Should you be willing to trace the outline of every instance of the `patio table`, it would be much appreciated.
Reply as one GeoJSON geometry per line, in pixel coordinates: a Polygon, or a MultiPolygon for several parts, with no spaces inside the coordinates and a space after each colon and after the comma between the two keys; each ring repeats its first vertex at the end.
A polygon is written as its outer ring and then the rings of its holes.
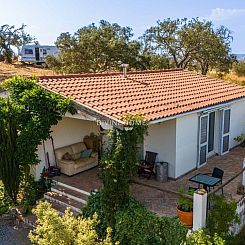
{"type": "Polygon", "coordinates": [[[207,189],[207,187],[212,187],[216,186],[220,181],[221,183],[221,179],[219,178],[213,177],[208,175],[202,174],[201,175],[200,173],[190,178],[189,181],[194,182],[200,184],[202,184],[205,189],[207,189]]]}

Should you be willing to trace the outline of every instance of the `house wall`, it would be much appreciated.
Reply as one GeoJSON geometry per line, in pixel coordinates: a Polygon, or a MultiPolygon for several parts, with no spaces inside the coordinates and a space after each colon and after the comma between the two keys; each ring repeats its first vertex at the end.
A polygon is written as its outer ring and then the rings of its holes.
{"type": "Polygon", "coordinates": [[[144,151],[150,151],[157,152],[158,154],[157,159],[158,163],[160,161],[165,161],[169,163],[169,177],[175,178],[175,162],[176,154],[175,156],[176,148],[176,120],[174,119],[168,121],[156,124],[150,125],[148,129],[148,134],[145,138],[144,143],[144,151]]]}
{"type": "MultiPolygon", "coordinates": [[[[83,141],[84,135],[88,135],[92,132],[97,134],[98,132],[98,127],[96,123],[96,122],[77,119],[66,117],[64,117],[58,124],[52,127],[52,136],[54,140],[54,147],[55,149],[75,143],[83,141]]],[[[33,171],[33,173],[37,179],[39,178],[43,168],[45,165],[45,158],[43,145],[38,146],[38,155],[41,162],[36,166],[35,171],[33,171]]],[[[49,157],[51,165],[54,165],[55,161],[54,155],[52,147],[51,140],[47,140],[45,143],[45,151],[49,153],[49,157]]]]}
{"type": "Polygon", "coordinates": [[[176,178],[186,173],[194,168],[196,168],[197,161],[198,143],[198,114],[196,113],[192,113],[194,114],[187,115],[176,119],[176,157],[175,178],[176,178]]]}
{"type": "Polygon", "coordinates": [[[235,137],[242,134],[242,133],[245,134],[245,100],[241,100],[243,101],[236,102],[232,104],[231,103],[230,109],[231,107],[231,111],[230,130],[230,149],[238,144],[238,142],[234,141],[234,137],[235,137]]]}

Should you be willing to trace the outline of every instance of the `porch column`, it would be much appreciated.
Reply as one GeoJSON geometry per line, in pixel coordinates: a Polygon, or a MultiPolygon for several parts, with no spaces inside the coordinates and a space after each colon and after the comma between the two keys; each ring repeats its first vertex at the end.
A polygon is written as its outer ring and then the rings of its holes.
{"type": "MultiPolygon", "coordinates": [[[[243,172],[242,184],[245,188],[245,169],[243,172]]],[[[243,168],[245,168],[245,159],[244,157],[243,164],[243,168]]]]}
{"type": "Polygon", "coordinates": [[[198,189],[198,190],[194,192],[193,201],[193,229],[194,231],[204,227],[206,226],[206,222],[207,206],[207,193],[205,189],[198,189]]]}

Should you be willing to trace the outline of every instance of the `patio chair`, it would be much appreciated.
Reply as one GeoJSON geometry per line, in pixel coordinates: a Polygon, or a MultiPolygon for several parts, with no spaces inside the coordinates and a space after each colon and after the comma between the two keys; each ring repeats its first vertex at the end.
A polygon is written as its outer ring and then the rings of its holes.
{"type": "Polygon", "coordinates": [[[152,175],[156,175],[154,171],[155,161],[156,163],[156,158],[158,154],[158,153],[147,151],[146,150],[145,160],[140,161],[140,163],[138,165],[138,173],[139,177],[142,176],[148,175],[148,179],[150,179],[152,175]]]}
{"type": "MultiPolygon", "coordinates": [[[[221,181],[217,183],[217,185],[221,184],[222,185],[222,183],[224,172],[222,169],[216,167],[215,166],[211,175],[213,177],[221,179],[219,180],[221,181]]],[[[222,195],[224,194],[223,187],[222,187],[221,192],[222,190],[222,195]]],[[[209,190],[210,192],[210,188],[209,186],[209,190]]],[[[213,188],[214,190],[214,187],[213,188]]]]}
{"type": "MultiPolygon", "coordinates": [[[[224,175],[224,171],[216,167],[213,169],[212,177],[215,177],[221,179],[220,182],[221,186],[222,185],[223,175],[224,175]]],[[[223,191],[223,186],[222,189],[222,196],[224,194],[223,191]]]]}

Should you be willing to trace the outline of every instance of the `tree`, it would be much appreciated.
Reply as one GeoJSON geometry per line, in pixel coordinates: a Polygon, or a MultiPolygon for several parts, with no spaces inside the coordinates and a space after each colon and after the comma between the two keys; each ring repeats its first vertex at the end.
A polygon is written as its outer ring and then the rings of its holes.
{"type": "Polygon", "coordinates": [[[239,61],[241,62],[237,62],[234,66],[234,70],[237,75],[241,77],[241,76],[245,76],[245,61],[239,61]]]}
{"type": "Polygon", "coordinates": [[[146,31],[142,38],[143,39],[148,50],[152,50],[160,54],[165,54],[173,59],[174,64],[178,68],[186,68],[190,65],[195,66],[201,70],[202,74],[206,74],[210,68],[227,71],[232,63],[233,58],[230,52],[231,50],[230,45],[232,38],[228,29],[222,26],[215,30],[211,21],[200,21],[198,18],[189,20],[185,18],[175,20],[167,19],[163,21],[158,21],[156,26],[152,27],[146,31]]]}
{"type": "Polygon", "coordinates": [[[21,27],[17,28],[13,25],[12,26],[5,24],[7,25],[4,25],[0,26],[0,56],[2,56],[2,59],[8,63],[12,62],[13,51],[12,47],[15,47],[19,49],[22,45],[29,43],[35,39],[25,32],[25,27],[26,27],[23,23],[21,27]]]}
{"type": "Polygon", "coordinates": [[[131,27],[122,27],[115,23],[111,24],[107,21],[101,20],[98,27],[94,24],[93,24],[80,28],[73,36],[69,33],[62,33],[58,38],[56,42],[57,47],[61,50],[58,58],[48,57],[46,61],[49,67],[59,72],[70,73],[93,72],[102,72],[110,70],[119,70],[122,63],[128,63],[130,68],[136,68],[140,67],[140,58],[139,54],[140,46],[140,42],[131,39],[133,35],[131,27]]]}
{"type": "Polygon", "coordinates": [[[85,245],[83,244],[92,245],[113,245],[110,237],[111,231],[110,227],[107,230],[107,237],[103,240],[99,239],[95,229],[98,222],[95,214],[93,218],[84,219],[80,217],[75,218],[69,209],[66,210],[64,216],[61,216],[52,208],[50,203],[46,202],[42,202],[34,209],[34,213],[37,217],[37,226],[34,230],[29,233],[29,237],[32,243],[40,245],[48,244],[53,245],[61,244],[68,245],[85,245]]]}
{"type": "Polygon", "coordinates": [[[2,179],[6,190],[14,203],[16,203],[16,198],[19,188],[19,179],[21,174],[27,178],[29,174],[29,165],[34,165],[38,163],[37,148],[42,142],[50,137],[52,125],[56,125],[62,117],[67,111],[74,113],[75,111],[69,99],[65,99],[60,96],[41,88],[34,79],[17,76],[3,82],[2,87],[10,93],[9,98],[0,98],[0,135],[1,139],[0,144],[0,179],[2,179]]]}

